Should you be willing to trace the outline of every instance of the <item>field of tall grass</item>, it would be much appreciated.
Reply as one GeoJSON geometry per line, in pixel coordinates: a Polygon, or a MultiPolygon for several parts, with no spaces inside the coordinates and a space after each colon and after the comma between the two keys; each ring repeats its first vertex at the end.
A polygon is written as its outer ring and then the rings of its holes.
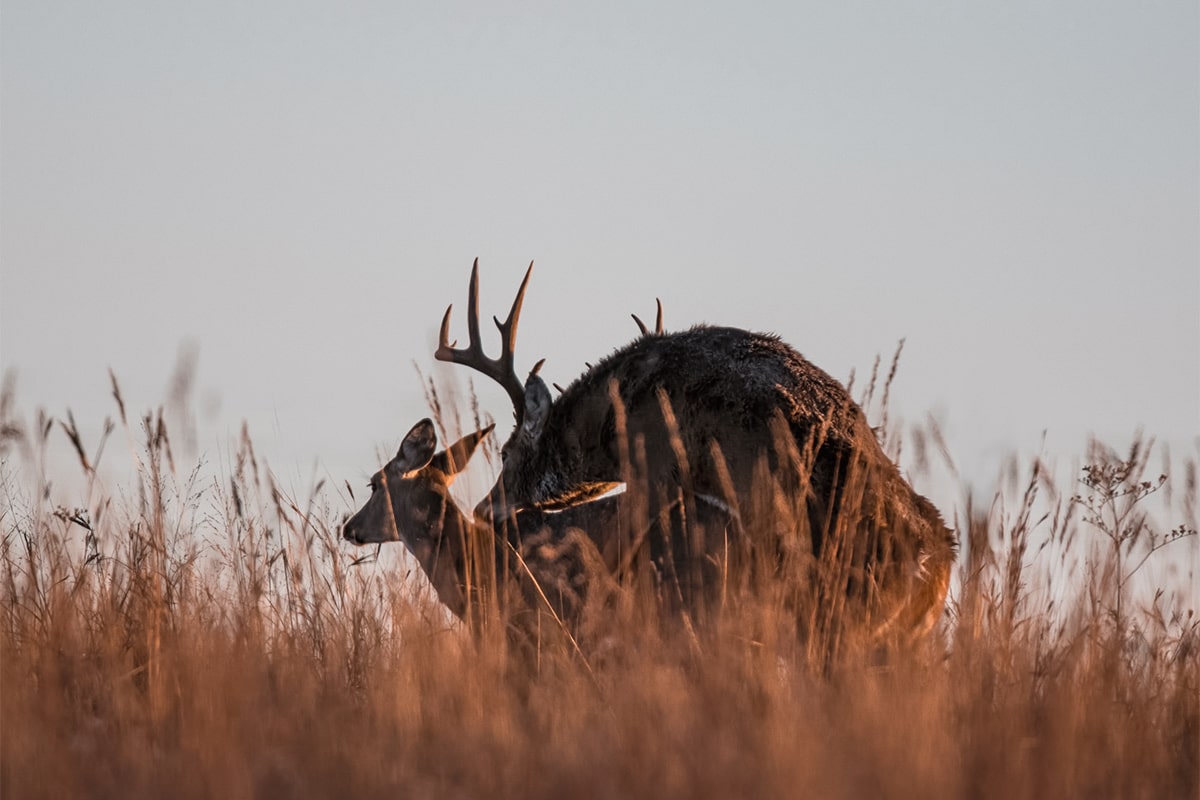
{"type": "MultiPolygon", "coordinates": [[[[114,418],[98,441],[85,441],[73,418],[21,417],[11,390],[0,401],[0,787],[3,797],[842,797],[1196,797],[1200,786],[1200,622],[1195,615],[1197,479],[1196,459],[1170,460],[1145,438],[1119,453],[1094,443],[1079,474],[1063,478],[1035,459],[1011,463],[987,503],[966,502],[952,519],[962,545],[946,613],[930,638],[883,654],[866,649],[832,658],[781,632],[774,608],[741,607],[701,631],[648,616],[615,615],[601,647],[583,650],[550,635],[532,657],[515,653],[500,623],[470,631],[440,608],[396,546],[356,549],[339,540],[339,523],[354,504],[341,487],[318,484],[303,498],[282,491],[244,433],[217,479],[184,463],[162,410],[139,415],[126,408],[114,379],[114,418]],[[77,505],[58,506],[49,501],[46,450],[57,436],[75,451],[83,485],[77,505]],[[109,485],[98,466],[110,438],[131,442],[137,477],[129,484],[109,485]]],[[[940,451],[936,429],[904,433],[917,455],[940,451]]]]}

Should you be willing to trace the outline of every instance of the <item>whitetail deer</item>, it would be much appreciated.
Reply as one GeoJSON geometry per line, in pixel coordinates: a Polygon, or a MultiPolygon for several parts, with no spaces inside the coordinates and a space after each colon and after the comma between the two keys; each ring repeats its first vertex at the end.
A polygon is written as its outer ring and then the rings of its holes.
{"type": "MultiPolygon", "coordinates": [[[[700,325],[681,332],[664,332],[660,321],[652,333],[636,318],[643,335],[592,366],[553,400],[536,367],[523,384],[513,369],[517,324],[533,264],[524,277],[505,322],[494,319],[502,338],[499,358],[485,357],[480,339],[477,260],[471,274],[468,303],[469,346],[461,350],[449,341],[451,306],[444,315],[435,358],[471,367],[501,384],[513,403],[517,425],[502,449],[503,466],[496,485],[476,509],[477,516],[499,522],[529,509],[554,509],[580,505],[620,484],[645,498],[651,520],[671,503],[726,509],[736,524],[660,526],[648,549],[658,573],[688,584],[681,593],[685,600],[742,574],[800,576],[819,585],[820,608],[797,609],[811,617],[809,628],[829,628],[847,607],[872,630],[906,634],[928,630],[941,614],[957,541],[931,503],[913,490],[883,451],[863,412],[840,384],[777,337],[738,329],[700,325]]],[[[606,531],[588,530],[612,567],[614,550],[637,551],[639,542],[614,541],[606,531]]]]}
{"type": "Polygon", "coordinates": [[[492,427],[465,436],[445,450],[436,453],[436,433],[431,419],[419,421],[404,438],[396,456],[370,478],[371,494],[362,508],[343,524],[343,538],[357,545],[401,541],[417,560],[443,604],[461,619],[467,620],[485,604],[494,600],[507,623],[528,633],[553,627],[538,624],[537,615],[547,614],[574,638],[584,621],[607,602],[615,586],[594,544],[569,515],[523,515],[521,523],[529,535],[516,545],[496,536],[489,523],[468,519],[451,499],[450,486],[492,427]]]}

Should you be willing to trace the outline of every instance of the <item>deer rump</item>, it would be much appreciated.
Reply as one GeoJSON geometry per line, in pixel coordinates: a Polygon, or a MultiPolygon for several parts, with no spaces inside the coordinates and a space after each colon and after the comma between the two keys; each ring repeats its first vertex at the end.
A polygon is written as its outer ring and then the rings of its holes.
{"type": "MultiPolygon", "coordinates": [[[[541,378],[534,373],[526,382],[522,420],[505,447],[501,477],[478,511],[496,520],[519,509],[575,507],[616,484],[625,483],[630,495],[642,493],[648,518],[674,514],[674,520],[656,526],[645,542],[657,570],[684,584],[683,597],[729,578],[731,565],[838,562],[845,591],[894,600],[884,602],[874,620],[926,629],[941,611],[955,540],[930,502],[912,490],[880,446],[863,413],[841,385],[777,337],[733,328],[698,326],[682,332],[647,334],[610,355],[576,380],[553,402],[541,378]]],[[[640,543],[615,540],[610,525],[589,528],[611,567],[640,543]]]]}

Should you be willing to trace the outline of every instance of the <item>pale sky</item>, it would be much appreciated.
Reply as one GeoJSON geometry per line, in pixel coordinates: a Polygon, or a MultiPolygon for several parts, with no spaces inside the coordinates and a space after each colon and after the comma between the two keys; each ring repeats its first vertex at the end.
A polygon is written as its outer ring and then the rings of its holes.
{"type": "MultiPolygon", "coordinates": [[[[545,377],[563,384],[636,333],[629,312],[650,318],[661,296],[669,329],[704,321],[774,331],[838,379],[907,339],[892,408],[910,422],[935,413],[968,480],[987,484],[1010,451],[1035,448],[1045,430],[1051,452],[1082,453],[1089,432],[1121,446],[1138,427],[1194,455],[1200,430],[1200,66],[1197,4],[1104,2],[669,4],[3,2],[0,24],[0,365],[15,372],[22,409],[71,410],[93,437],[112,406],[106,370],[117,373],[133,410],[161,403],[180,347],[198,348],[198,404],[208,425],[200,447],[216,453],[244,421],[277,471],[359,482],[427,409],[413,363],[431,371],[437,327],[447,303],[455,303],[454,336],[464,340],[466,285],[472,259],[481,257],[484,313],[503,316],[528,261],[537,261],[517,344],[520,372],[545,356],[545,377]]],[[[512,415],[503,393],[489,388],[482,404],[505,428],[512,415]]]]}

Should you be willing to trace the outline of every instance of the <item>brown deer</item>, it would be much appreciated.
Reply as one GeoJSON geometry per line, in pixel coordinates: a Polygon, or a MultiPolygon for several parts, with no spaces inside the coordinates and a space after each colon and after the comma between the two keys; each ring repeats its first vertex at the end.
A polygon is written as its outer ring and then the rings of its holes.
{"type": "Polygon", "coordinates": [[[395,457],[369,479],[372,493],[362,508],[343,524],[343,538],[357,545],[401,541],[420,564],[442,603],[461,619],[474,623],[492,601],[511,629],[527,636],[559,627],[572,636],[571,641],[609,600],[616,587],[593,542],[574,524],[581,521],[573,515],[521,514],[521,524],[528,534],[518,546],[496,536],[490,524],[466,518],[450,496],[450,486],[492,427],[467,435],[443,451],[436,451],[436,434],[432,421],[426,418],[415,425],[404,438],[395,457]]]}
{"type": "MultiPolygon", "coordinates": [[[[580,506],[620,485],[644,500],[649,520],[661,517],[663,509],[682,503],[686,509],[719,508],[726,512],[718,525],[659,525],[647,548],[657,573],[674,581],[684,602],[725,589],[731,577],[744,583],[747,575],[798,578],[818,586],[816,607],[796,610],[809,616],[808,629],[829,630],[854,614],[871,630],[901,635],[928,630],[941,614],[957,541],[931,503],[913,490],[883,451],[862,410],[839,383],[774,335],[702,325],[680,332],[649,331],[635,316],[643,335],[589,368],[553,401],[536,367],[523,384],[513,369],[517,324],[533,264],[525,275],[505,322],[494,319],[503,341],[498,359],[483,354],[479,328],[477,260],[471,274],[468,299],[469,346],[461,350],[448,340],[452,305],[444,315],[435,358],[468,366],[497,381],[509,394],[516,416],[515,430],[502,448],[503,469],[491,493],[476,507],[476,516],[501,522],[532,509],[546,510],[580,506]]],[[[609,566],[642,550],[641,543],[603,530],[589,530],[609,566]]]]}

